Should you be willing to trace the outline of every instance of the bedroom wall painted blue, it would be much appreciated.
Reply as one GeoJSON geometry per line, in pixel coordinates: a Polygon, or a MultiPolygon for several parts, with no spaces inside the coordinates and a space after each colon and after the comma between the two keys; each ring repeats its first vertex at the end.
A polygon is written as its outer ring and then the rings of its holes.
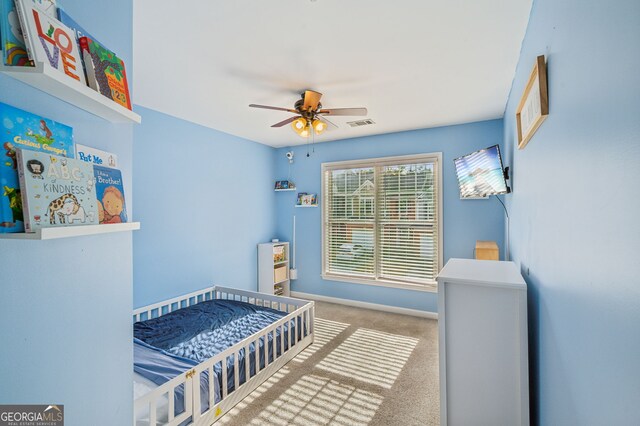
{"type": "Polygon", "coordinates": [[[640,54],[640,3],[636,0],[619,0],[608,2],[535,0],[505,116],[504,139],[514,170],[514,192],[509,199],[512,257],[520,266],[529,285],[530,357],[533,424],[627,425],[640,423],[640,270],[640,232],[638,186],[640,179],[640,54]],[[536,56],[547,55],[550,105],[550,114],[524,150],[515,149],[514,113],[536,56]]]}
{"type": "Polygon", "coordinates": [[[444,220],[443,263],[452,257],[472,258],[476,240],[496,240],[503,251],[504,230],[503,226],[504,212],[497,200],[460,200],[453,159],[482,148],[502,142],[502,119],[482,122],[373,136],[317,144],[313,153],[306,158],[307,147],[283,148],[275,151],[276,179],[287,179],[290,165],[284,155],[289,149],[295,152],[294,162],[291,166],[291,179],[297,186],[297,191],[276,193],[277,218],[276,233],[280,239],[290,241],[292,234],[292,216],[296,215],[297,231],[297,266],[300,278],[292,282],[292,290],[308,293],[433,312],[437,312],[437,295],[432,293],[323,280],[321,276],[321,208],[298,209],[293,207],[298,192],[321,193],[321,163],[346,160],[436,152],[443,152],[443,210],[444,220]]]}
{"type": "MultiPolygon", "coordinates": [[[[131,232],[45,241],[22,241],[0,240],[0,298],[2,304],[0,318],[0,404],[19,403],[47,404],[54,403],[65,405],[66,424],[72,426],[130,424],[132,416],[132,344],[131,340],[132,248],[131,232]]],[[[72,126],[76,142],[114,152],[118,155],[127,187],[124,191],[131,194],[131,163],[132,125],[109,123],[4,75],[0,75],[0,101],[43,115],[72,126]]],[[[60,0],[67,11],[96,36],[123,57],[129,69],[132,65],[131,24],[132,0],[88,4],[79,0],[60,0]]]]}
{"type": "Polygon", "coordinates": [[[143,124],[134,128],[134,194],[137,201],[136,216],[143,228],[134,235],[134,306],[138,307],[209,286],[214,284],[252,290],[257,287],[257,244],[272,239],[274,223],[273,161],[271,161],[273,148],[175,118],[146,108],[136,107],[136,111],[143,116],[143,124]]]}

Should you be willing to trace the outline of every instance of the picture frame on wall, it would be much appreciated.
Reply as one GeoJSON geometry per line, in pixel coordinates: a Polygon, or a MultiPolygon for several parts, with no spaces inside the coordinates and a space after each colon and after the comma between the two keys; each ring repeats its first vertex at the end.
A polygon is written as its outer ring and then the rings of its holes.
{"type": "Polygon", "coordinates": [[[543,121],[547,118],[549,113],[548,91],[546,65],[544,55],[541,55],[536,58],[536,62],[528,80],[516,112],[518,149],[523,149],[528,143],[543,121]]]}

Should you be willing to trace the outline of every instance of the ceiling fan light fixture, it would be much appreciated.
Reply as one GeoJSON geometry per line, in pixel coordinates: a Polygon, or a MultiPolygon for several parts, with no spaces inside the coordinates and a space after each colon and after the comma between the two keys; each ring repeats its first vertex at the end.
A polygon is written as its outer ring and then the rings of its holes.
{"type": "Polygon", "coordinates": [[[300,136],[304,138],[308,138],[312,131],[313,131],[311,121],[310,121],[303,117],[299,117],[299,118],[293,121],[292,126],[293,130],[300,136]]]}
{"type": "Polygon", "coordinates": [[[306,120],[302,117],[298,118],[292,122],[292,127],[296,133],[300,134],[305,128],[307,125],[306,120]]]}
{"type": "Polygon", "coordinates": [[[314,119],[312,124],[314,132],[318,135],[319,135],[325,131],[327,127],[327,124],[319,119],[315,118],[317,119],[314,119]]]}
{"type": "Polygon", "coordinates": [[[273,128],[279,128],[291,123],[292,129],[301,137],[307,138],[315,134],[320,135],[330,126],[334,128],[339,128],[329,120],[323,115],[349,116],[363,116],[367,114],[367,109],[363,107],[359,108],[342,108],[324,109],[320,101],[322,93],[311,90],[305,90],[300,99],[294,103],[294,109],[266,105],[250,104],[249,107],[288,112],[297,114],[289,118],[276,123],[271,126],[273,128]]]}

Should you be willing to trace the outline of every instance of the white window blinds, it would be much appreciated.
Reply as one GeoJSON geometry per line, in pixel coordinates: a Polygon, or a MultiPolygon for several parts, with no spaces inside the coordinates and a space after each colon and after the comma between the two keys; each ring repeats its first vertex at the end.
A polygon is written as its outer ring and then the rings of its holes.
{"type": "Polygon", "coordinates": [[[440,242],[440,153],[423,155],[323,164],[323,276],[330,278],[362,281],[416,284],[433,284],[441,263],[440,242]]]}

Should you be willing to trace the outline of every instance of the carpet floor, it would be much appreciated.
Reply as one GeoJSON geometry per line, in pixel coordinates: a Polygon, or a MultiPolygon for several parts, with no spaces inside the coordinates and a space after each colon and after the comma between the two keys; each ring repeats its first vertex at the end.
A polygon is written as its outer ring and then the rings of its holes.
{"type": "Polygon", "coordinates": [[[328,425],[348,426],[355,425],[439,425],[439,402],[437,321],[409,316],[320,302],[316,302],[316,316],[315,343],[307,348],[219,420],[217,424],[234,426],[297,425],[303,426],[328,425]]]}

